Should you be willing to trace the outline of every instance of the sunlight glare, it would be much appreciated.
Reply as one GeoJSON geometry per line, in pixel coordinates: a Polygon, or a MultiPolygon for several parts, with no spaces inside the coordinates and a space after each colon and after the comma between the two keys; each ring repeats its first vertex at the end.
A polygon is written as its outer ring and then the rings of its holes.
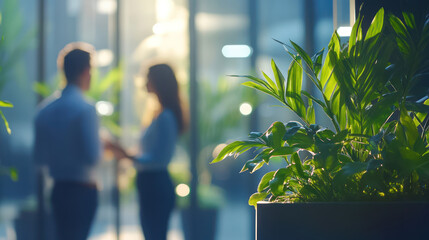
{"type": "Polygon", "coordinates": [[[98,51],[97,52],[96,56],[97,60],[97,66],[99,67],[103,67],[108,66],[112,63],[114,59],[114,55],[112,51],[108,49],[102,49],[98,51]]]}
{"type": "Polygon", "coordinates": [[[339,27],[337,30],[338,35],[341,37],[348,37],[350,36],[352,31],[352,27],[346,27],[342,26],[344,27],[339,27]]]}
{"type": "Polygon", "coordinates": [[[223,56],[227,58],[245,58],[249,57],[252,53],[252,50],[250,46],[246,45],[225,45],[224,47],[223,45],[222,52],[223,56]]]}
{"type": "Polygon", "coordinates": [[[112,14],[116,12],[117,8],[117,4],[115,0],[98,0],[97,5],[97,9],[100,14],[112,14]]]}
{"type": "Polygon", "coordinates": [[[188,185],[182,183],[182,184],[177,185],[176,190],[176,194],[181,197],[185,197],[189,195],[190,191],[190,189],[188,185]]]}
{"type": "Polygon", "coordinates": [[[239,109],[241,114],[247,116],[245,115],[249,115],[251,114],[253,109],[252,110],[252,106],[249,103],[245,102],[241,104],[239,109]]]}
{"type": "Polygon", "coordinates": [[[109,116],[113,114],[114,108],[113,104],[107,101],[98,101],[96,104],[96,109],[99,114],[103,116],[109,116]]]}

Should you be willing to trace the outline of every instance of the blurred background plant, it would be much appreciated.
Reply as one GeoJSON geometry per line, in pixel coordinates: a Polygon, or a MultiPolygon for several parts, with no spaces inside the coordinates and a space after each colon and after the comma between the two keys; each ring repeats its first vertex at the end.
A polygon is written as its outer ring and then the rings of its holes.
{"type": "Polygon", "coordinates": [[[5,86],[11,79],[11,74],[22,74],[21,70],[18,64],[27,50],[34,46],[34,42],[37,30],[35,27],[29,30],[25,30],[22,15],[19,9],[19,5],[18,1],[12,0],[3,0],[0,12],[0,33],[1,37],[0,46],[0,93],[2,92],[5,86]]]}
{"type": "MultiPolygon", "coordinates": [[[[19,70],[16,66],[21,59],[24,53],[30,48],[36,32],[35,29],[28,31],[23,31],[23,19],[19,10],[18,2],[13,0],[4,0],[0,10],[0,94],[1,94],[5,86],[11,79],[11,74],[19,74],[19,70]]],[[[0,109],[0,114],[4,122],[7,131],[10,135],[11,131],[6,118],[0,109]]],[[[0,99],[0,107],[10,108],[14,106],[6,101],[0,99]]]]}
{"type": "MultiPolygon", "coordinates": [[[[247,130],[246,124],[241,124],[243,116],[250,114],[251,110],[251,106],[255,107],[259,103],[257,98],[250,89],[241,88],[239,83],[228,77],[223,77],[218,79],[214,84],[209,81],[201,81],[199,86],[200,90],[199,107],[199,125],[200,139],[199,143],[200,149],[197,166],[199,175],[198,178],[199,182],[197,195],[198,203],[200,208],[219,208],[226,202],[224,190],[216,184],[216,178],[208,167],[208,165],[216,151],[220,151],[226,140],[247,130]],[[250,108],[240,115],[240,106],[244,104],[250,108]]],[[[173,161],[169,170],[177,186],[178,202],[178,207],[183,208],[189,206],[189,194],[188,190],[191,176],[187,165],[182,163],[173,161]]]]}
{"type": "MultiPolygon", "coordinates": [[[[26,51],[33,46],[36,33],[36,29],[35,28],[28,30],[23,30],[23,20],[22,15],[19,9],[19,3],[14,0],[6,0],[2,2],[0,13],[0,96],[14,74],[21,75],[20,62],[26,51]]],[[[13,181],[19,180],[17,170],[13,167],[5,167],[1,166],[1,160],[0,163],[0,175],[9,175],[13,181]]],[[[0,109],[0,114],[6,130],[9,135],[12,131],[10,125],[3,111],[0,109]]],[[[0,108],[13,108],[13,104],[6,100],[0,97],[0,108]]],[[[23,79],[18,77],[17,79],[23,79]]]]}

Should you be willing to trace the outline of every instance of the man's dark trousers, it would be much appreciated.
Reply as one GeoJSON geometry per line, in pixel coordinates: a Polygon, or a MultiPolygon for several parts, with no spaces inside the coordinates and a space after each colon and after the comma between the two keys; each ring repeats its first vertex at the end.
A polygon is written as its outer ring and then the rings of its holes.
{"type": "Polygon", "coordinates": [[[95,214],[98,200],[98,192],[95,184],[90,184],[68,181],[55,181],[51,198],[53,212],[56,225],[56,232],[59,240],[87,240],[95,214]]]}

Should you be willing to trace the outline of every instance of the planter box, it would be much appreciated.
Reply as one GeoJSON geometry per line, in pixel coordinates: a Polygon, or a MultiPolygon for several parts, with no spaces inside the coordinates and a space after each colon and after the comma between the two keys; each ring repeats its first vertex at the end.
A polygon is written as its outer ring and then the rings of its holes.
{"type": "Polygon", "coordinates": [[[256,240],[263,240],[312,239],[363,239],[367,240],[394,239],[429,239],[429,202],[349,202],[327,203],[295,203],[291,204],[281,203],[258,202],[257,206],[256,215],[256,240]]]}

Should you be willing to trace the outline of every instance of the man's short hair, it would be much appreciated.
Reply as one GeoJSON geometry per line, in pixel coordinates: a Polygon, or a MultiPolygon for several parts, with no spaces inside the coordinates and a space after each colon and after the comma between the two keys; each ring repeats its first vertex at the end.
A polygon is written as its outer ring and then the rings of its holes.
{"type": "Polygon", "coordinates": [[[87,43],[79,42],[72,42],[74,43],[67,44],[60,52],[58,56],[57,63],[59,70],[63,71],[68,84],[69,83],[75,83],[78,79],[78,78],[86,69],[91,67],[91,55],[93,55],[94,50],[93,46],[87,43]]]}

